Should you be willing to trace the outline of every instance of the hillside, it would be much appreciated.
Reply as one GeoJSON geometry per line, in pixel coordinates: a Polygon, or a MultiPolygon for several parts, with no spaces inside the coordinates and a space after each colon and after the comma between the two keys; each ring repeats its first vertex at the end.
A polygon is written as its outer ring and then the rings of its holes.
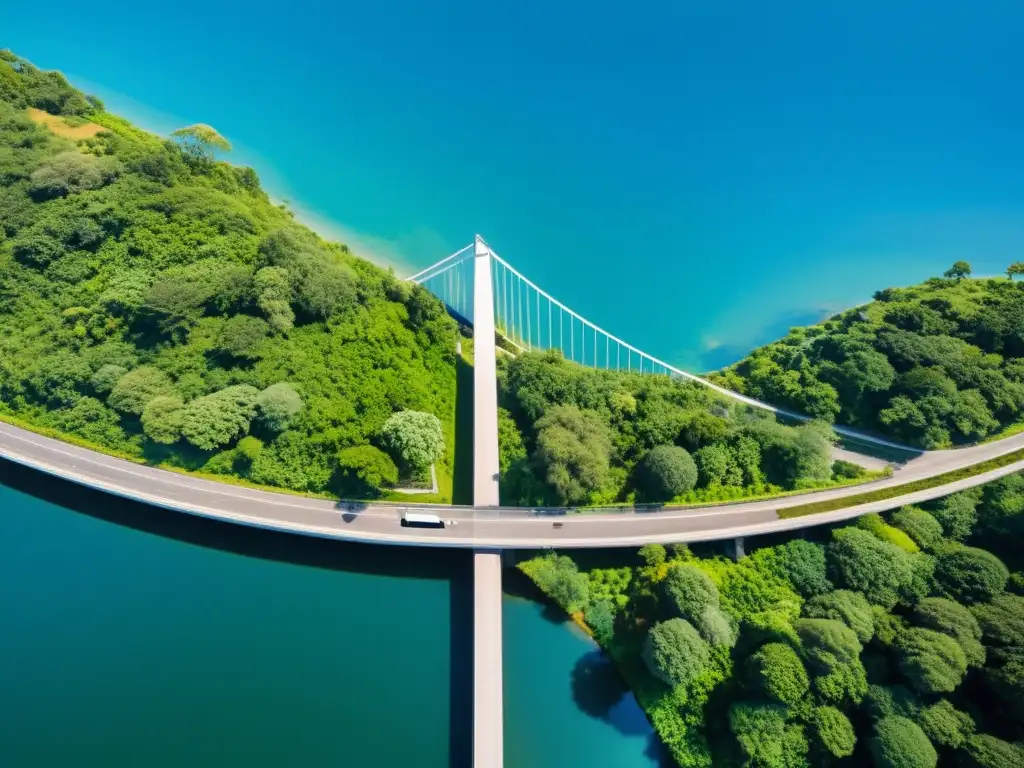
{"type": "Polygon", "coordinates": [[[137,460],[233,476],[257,483],[300,491],[372,496],[384,493],[403,476],[419,480],[442,441],[445,449],[438,463],[442,496],[450,496],[455,394],[454,352],[457,330],[438,300],[297,224],[287,210],[271,204],[252,169],[236,167],[216,159],[231,146],[210,126],[190,126],[166,141],[139,130],[67,84],[59,73],[43,72],[7,51],[0,53],[0,414],[137,460]],[[437,430],[436,416],[443,431],[428,454],[411,455],[402,437],[408,429],[437,430]],[[399,411],[425,412],[429,417],[400,420],[384,424],[399,411]]]}
{"type": "Polygon", "coordinates": [[[718,383],[748,395],[827,420],[871,430],[931,450],[980,440],[1020,421],[1024,410],[1024,282],[1013,282],[1013,275],[1024,273],[1024,263],[1010,264],[1007,278],[971,279],[969,265],[959,261],[944,279],[935,278],[915,287],[879,290],[870,304],[846,311],[816,326],[793,329],[785,338],[761,348],[711,378],[718,383]]]}

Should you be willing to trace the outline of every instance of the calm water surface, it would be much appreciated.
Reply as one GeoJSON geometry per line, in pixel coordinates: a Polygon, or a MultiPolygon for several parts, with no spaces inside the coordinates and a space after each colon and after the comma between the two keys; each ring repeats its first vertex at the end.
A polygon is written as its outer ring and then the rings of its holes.
{"type": "MultiPolygon", "coordinates": [[[[178,766],[468,766],[471,710],[471,566],[467,553],[345,545],[223,525],[136,505],[55,481],[0,462],[0,686],[5,704],[0,722],[0,763],[4,768],[178,766]]],[[[533,602],[508,597],[505,610],[507,767],[512,768],[592,768],[613,754],[617,768],[648,768],[654,764],[647,723],[590,643],[533,602]]]]}

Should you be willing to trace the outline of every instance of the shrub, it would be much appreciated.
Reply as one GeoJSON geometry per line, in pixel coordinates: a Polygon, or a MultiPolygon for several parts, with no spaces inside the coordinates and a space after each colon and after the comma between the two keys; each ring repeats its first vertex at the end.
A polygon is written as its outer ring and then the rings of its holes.
{"type": "Polygon", "coordinates": [[[963,745],[974,732],[975,724],[972,718],[967,714],[956,709],[946,699],[924,708],[918,713],[916,721],[932,743],[951,748],[957,748],[963,745]]]}
{"type": "Polygon", "coordinates": [[[807,693],[809,686],[809,679],[803,663],[794,649],[787,644],[775,642],[764,645],[747,660],[748,675],[755,690],[767,697],[787,705],[797,704],[807,693]]]}
{"type": "Polygon", "coordinates": [[[961,682],[967,670],[967,660],[959,644],[949,636],[932,630],[914,627],[904,632],[897,640],[896,647],[900,656],[899,667],[915,689],[925,694],[930,694],[953,691],[961,682]]]}
{"type": "Polygon", "coordinates": [[[919,508],[908,506],[894,513],[892,519],[893,526],[903,531],[921,548],[927,550],[932,550],[942,542],[943,536],[943,527],[931,514],[919,508]]]}
{"type": "Polygon", "coordinates": [[[941,525],[946,536],[951,539],[959,541],[965,540],[971,533],[977,523],[977,508],[981,497],[976,489],[956,493],[941,499],[930,509],[931,513],[941,525]]]}
{"type": "Polygon", "coordinates": [[[647,566],[652,567],[658,566],[665,563],[667,555],[665,547],[659,544],[649,544],[642,547],[638,550],[638,554],[644,561],[647,566]]]}
{"type": "Polygon", "coordinates": [[[608,480],[611,442],[607,427],[599,415],[592,411],[583,411],[572,405],[558,405],[548,409],[536,423],[537,435],[535,458],[544,471],[546,481],[562,504],[584,504],[593,493],[602,488],[608,480]]]}
{"type": "Polygon", "coordinates": [[[825,550],[822,545],[801,539],[795,539],[784,544],[773,548],[774,562],[778,563],[778,569],[802,597],[808,598],[831,591],[834,587],[827,577],[825,550]]]}
{"type": "Polygon", "coordinates": [[[710,660],[710,653],[708,645],[690,623],[680,618],[676,618],[654,625],[648,633],[643,650],[643,657],[650,673],[670,686],[682,685],[693,680],[706,669],[710,660]]]}
{"type": "Polygon", "coordinates": [[[724,647],[731,647],[735,641],[735,633],[729,620],[723,612],[716,606],[708,606],[701,614],[694,619],[693,623],[703,638],[713,646],[724,647]]]}
{"type": "Polygon", "coordinates": [[[902,685],[885,686],[873,685],[868,688],[863,703],[863,708],[873,720],[879,720],[893,715],[913,719],[917,717],[920,710],[920,704],[915,694],[909,689],[902,685]]]}
{"type": "Polygon", "coordinates": [[[90,381],[93,388],[98,394],[105,395],[111,391],[119,379],[127,373],[127,369],[119,365],[111,364],[104,364],[93,375],[90,381]]]}
{"type": "Polygon", "coordinates": [[[710,607],[718,608],[719,602],[718,589],[708,575],[702,570],[692,565],[683,564],[671,567],[661,584],[662,599],[668,614],[682,618],[686,618],[692,621],[710,607]]]}
{"type": "Polygon", "coordinates": [[[683,448],[673,445],[660,445],[650,450],[641,461],[638,470],[638,485],[645,499],[660,501],[667,501],[692,489],[697,483],[697,468],[692,456],[683,448]]]}
{"type": "Polygon", "coordinates": [[[994,555],[984,550],[962,546],[957,546],[939,554],[937,558],[935,577],[941,590],[950,597],[962,603],[971,603],[987,601],[1004,590],[1009,574],[1005,565],[994,555]]]}
{"type": "Polygon", "coordinates": [[[584,615],[586,623],[591,629],[598,642],[605,646],[611,641],[614,631],[614,614],[611,603],[606,600],[597,600],[589,604],[586,609],[584,615]]]}
{"type": "Polygon", "coordinates": [[[102,158],[71,150],[56,155],[44,163],[31,175],[29,192],[35,199],[44,200],[76,193],[101,187],[117,175],[117,162],[111,158],[102,158]]]}
{"type": "Polygon", "coordinates": [[[873,738],[869,744],[876,768],[936,768],[938,757],[936,751],[920,727],[907,718],[893,715],[884,718],[876,724],[873,738]]]}
{"type": "Polygon", "coordinates": [[[903,531],[887,524],[879,514],[872,513],[860,517],[857,523],[858,527],[868,531],[881,540],[892,544],[909,553],[915,553],[919,551],[918,545],[903,531]]]}
{"type": "Polygon", "coordinates": [[[838,758],[847,757],[853,754],[856,742],[856,736],[850,720],[839,710],[830,706],[821,706],[814,709],[811,714],[810,721],[815,736],[822,749],[829,754],[838,758]]]}
{"type": "Polygon", "coordinates": [[[175,395],[160,395],[150,400],[145,406],[142,412],[141,421],[144,433],[155,442],[163,444],[174,444],[181,436],[184,403],[181,398],[175,395]]]}
{"type": "Polygon", "coordinates": [[[386,453],[373,446],[363,445],[350,447],[341,450],[338,455],[338,470],[343,491],[362,495],[376,492],[394,486],[398,481],[398,470],[392,459],[386,453]]]}
{"type": "Polygon", "coordinates": [[[573,613],[584,607],[589,602],[589,580],[586,574],[579,572],[576,564],[571,558],[552,554],[524,563],[524,569],[545,593],[547,594],[567,612],[573,613]]]}
{"type": "Polygon", "coordinates": [[[914,609],[914,621],[920,626],[940,632],[954,638],[961,647],[970,666],[981,667],[985,659],[985,650],[981,643],[982,631],[974,615],[966,607],[946,598],[927,598],[918,602],[914,609]]]}
{"type": "Polygon", "coordinates": [[[293,327],[295,318],[290,302],[291,292],[287,271],[279,267],[264,267],[256,272],[254,279],[254,285],[257,296],[257,304],[266,317],[268,323],[273,330],[280,333],[285,333],[293,327]]]}
{"type": "Polygon", "coordinates": [[[1024,768],[1024,750],[1015,744],[1009,743],[987,734],[978,734],[970,737],[960,755],[962,765],[966,768],[1024,768]]]}
{"type": "Polygon", "coordinates": [[[890,608],[899,600],[901,590],[905,589],[914,579],[913,564],[909,554],[895,545],[880,540],[867,531],[849,527],[833,531],[833,541],[828,548],[828,560],[831,573],[834,581],[852,590],[862,592],[871,603],[890,608]]]}
{"type": "Polygon", "coordinates": [[[411,410],[405,410],[394,414],[388,418],[381,430],[382,441],[393,457],[415,471],[420,472],[424,471],[444,453],[444,437],[440,421],[435,415],[411,410]]]}
{"type": "Polygon", "coordinates": [[[169,377],[161,370],[148,366],[141,366],[123,375],[112,388],[108,401],[110,406],[120,411],[141,416],[146,403],[158,396],[178,396],[177,392],[169,377]]]}
{"type": "Polygon", "coordinates": [[[736,702],[729,708],[729,720],[730,728],[745,759],[744,765],[757,766],[795,766],[805,765],[808,745],[801,726],[786,723],[786,709],[780,705],[751,702],[736,702]]]}
{"type": "Polygon", "coordinates": [[[839,590],[810,599],[804,608],[805,615],[810,618],[833,619],[840,621],[854,631],[860,643],[867,643],[874,634],[873,614],[867,600],[859,593],[846,590],[839,590]]]}
{"type": "Polygon", "coordinates": [[[182,416],[182,435],[195,446],[204,450],[212,450],[229,442],[248,431],[251,420],[256,410],[256,400],[260,392],[250,385],[234,385],[191,401],[185,406],[182,416]]]}
{"type": "Polygon", "coordinates": [[[989,603],[974,605],[970,609],[988,646],[1015,647],[1024,646],[1024,597],[1007,593],[995,596],[989,603]]]}
{"type": "Polygon", "coordinates": [[[239,464],[246,470],[255,462],[262,452],[264,446],[262,441],[255,437],[251,436],[246,436],[240,439],[235,449],[235,465],[239,464]]]}
{"type": "Polygon", "coordinates": [[[217,351],[232,357],[250,360],[258,359],[259,355],[257,351],[260,345],[268,335],[270,328],[267,322],[259,318],[248,315],[235,315],[227,319],[221,329],[217,341],[217,351]]]}
{"type": "Polygon", "coordinates": [[[837,620],[808,618],[796,620],[794,627],[803,645],[805,658],[813,671],[820,674],[826,673],[838,664],[858,663],[861,646],[854,631],[837,620]]]}
{"type": "Polygon", "coordinates": [[[287,429],[297,414],[302,410],[303,402],[300,396],[292,385],[284,382],[279,382],[268,387],[258,394],[256,402],[261,423],[268,429],[274,432],[279,432],[287,429]]]}

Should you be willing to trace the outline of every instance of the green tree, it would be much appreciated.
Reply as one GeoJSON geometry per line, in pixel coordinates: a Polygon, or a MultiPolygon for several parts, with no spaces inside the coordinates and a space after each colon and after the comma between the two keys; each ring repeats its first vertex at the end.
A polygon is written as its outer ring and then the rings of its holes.
{"type": "Polygon", "coordinates": [[[248,315],[236,315],[227,319],[222,327],[217,340],[217,350],[230,357],[248,360],[258,359],[260,345],[268,335],[269,325],[265,320],[248,315]]]}
{"type": "Polygon", "coordinates": [[[601,488],[608,480],[611,445],[608,429],[597,414],[591,411],[582,411],[571,404],[551,407],[536,424],[537,434],[535,459],[543,470],[546,481],[562,504],[578,504],[586,502],[592,493],[601,488]]]}
{"type": "Polygon", "coordinates": [[[303,401],[293,385],[285,382],[279,382],[268,387],[260,392],[256,400],[260,422],[268,429],[273,432],[280,432],[289,427],[303,407],[303,401]]]}
{"type": "Polygon", "coordinates": [[[804,613],[808,618],[833,619],[840,621],[855,632],[860,643],[867,643],[874,634],[874,625],[871,607],[862,594],[846,590],[838,590],[833,592],[814,597],[804,606],[804,613]]]}
{"type": "Polygon", "coordinates": [[[935,768],[939,758],[933,746],[919,726],[909,719],[894,715],[883,718],[875,726],[874,735],[869,744],[875,767],[880,768],[935,768]]]}
{"type": "Polygon", "coordinates": [[[175,395],[159,395],[146,402],[141,415],[141,423],[146,436],[155,442],[163,444],[174,444],[181,436],[183,418],[184,404],[181,398],[175,395]]]}
{"type": "Polygon", "coordinates": [[[719,595],[717,587],[706,573],[696,566],[685,564],[672,566],[660,584],[662,600],[666,610],[670,615],[688,619],[692,621],[710,607],[717,608],[719,604],[719,595]]]}
{"type": "Polygon", "coordinates": [[[205,396],[197,398],[186,405],[182,413],[182,435],[191,443],[202,450],[211,450],[227,444],[239,436],[247,433],[252,419],[256,411],[256,401],[260,391],[250,385],[234,385],[205,396]]]}
{"type": "Polygon", "coordinates": [[[686,684],[694,679],[706,669],[710,660],[709,646],[690,623],[680,618],[675,618],[654,625],[648,633],[643,650],[643,657],[650,673],[670,686],[686,684]]]}
{"type": "Polygon", "coordinates": [[[743,757],[742,765],[748,768],[801,768],[808,765],[807,757],[808,745],[802,726],[786,723],[786,708],[776,704],[752,702],[736,702],[729,708],[729,724],[743,757]]]}
{"type": "Polygon", "coordinates": [[[650,544],[642,546],[638,551],[638,554],[648,567],[653,567],[659,566],[666,562],[667,553],[665,547],[659,544],[650,544]]]}
{"type": "Polygon", "coordinates": [[[929,551],[934,549],[943,541],[943,527],[937,519],[927,512],[916,507],[909,506],[902,508],[892,515],[892,525],[907,534],[914,541],[918,547],[929,551]]]}
{"type": "Polygon", "coordinates": [[[945,272],[943,276],[948,279],[954,279],[958,282],[964,278],[970,276],[972,273],[971,265],[967,261],[959,260],[954,263],[950,269],[945,272]]]}
{"type": "Polygon", "coordinates": [[[967,660],[961,647],[952,637],[929,629],[915,627],[907,630],[898,637],[896,645],[900,669],[914,688],[924,694],[951,692],[959,685],[967,671],[967,660]]]}
{"type": "Polygon", "coordinates": [[[218,151],[227,152],[232,149],[231,144],[218,132],[211,126],[204,124],[195,124],[172,131],[171,135],[177,142],[186,157],[193,161],[199,161],[205,163],[211,162],[218,151]]]}
{"type": "Polygon", "coordinates": [[[108,399],[108,404],[117,410],[130,414],[141,415],[147,403],[158,396],[180,396],[170,378],[162,371],[151,366],[141,366],[130,371],[121,377],[113,387],[108,399]]]}
{"type": "Polygon", "coordinates": [[[784,544],[773,548],[775,570],[788,581],[801,596],[809,598],[831,591],[833,587],[827,576],[825,549],[822,545],[802,539],[794,539],[784,544]]]}
{"type": "Polygon", "coordinates": [[[727,445],[719,443],[704,446],[697,451],[694,457],[701,485],[705,487],[730,486],[740,485],[743,480],[741,471],[727,445]]]}
{"type": "Polygon", "coordinates": [[[786,705],[795,705],[805,697],[809,688],[809,679],[803,663],[793,648],[789,644],[775,642],[764,645],[747,660],[748,675],[754,690],[768,698],[786,705]]]}
{"type": "Polygon", "coordinates": [[[970,737],[960,755],[960,761],[964,768],[1024,768],[1024,749],[1017,745],[999,739],[988,734],[977,734],[970,737]]]}
{"type": "Polygon", "coordinates": [[[654,448],[645,455],[638,468],[638,484],[645,498],[657,501],[667,501],[680,495],[693,488],[697,481],[697,467],[691,455],[683,448],[673,445],[661,445],[654,448]]]}
{"type": "Polygon", "coordinates": [[[977,604],[971,607],[971,612],[977,620],[977,624],[986,644],[990,646],[1024,647],[1024,597],[1004,592],[993,597],[990,602],[977,604]]]}
{"type": "Polygon", "coordinates": [[[855,633],[843,623],[832,619],[807,618],[796,620],[794,626],[803,646],[804,657],[814,673],[826,673],[836,665],[858,662],[861,649],[861,645],[855,633]]]}
{"type": "Polygon", "coordinates": [[[36,399],[53,407],[69,406],[74,404],[81,396],[90,378],[91,371],[87,363],[74,353],[66,351],[60,351],[29,361],[25,361],[28,371],[27,382],[36,399]]]}
{"type": "Polygon", "coordinates": [[[827,754],[837,758],[847,757],[853,754],[856,743],[856,736],[853,726],[848,718],[839,710],[830,706],[814,707],[810,717],[810,723],[817,743],[827,754]]]}
{"type": "Polygon", "coordinates": [[[341,450],[338,455],[338,471],[342,493],[350,493],[358,496],[375,495],[381,491],[398,483],[398,469],[390,456],[374,446],[362,445],[349,447],[341,450]]]}
{"type": "Polygon", "coordinates": [[[939,554],[937,558],[935,577],[939,587],[949,597],[963,603],[972,603],[986,601],[1004,590],[1009,574],[1008,570],[999,559],[987,551],[971,547],[955,546],[939,554]]]}
{"type": "Polygon", "coordinates": [[[93,375],[90,380],[92,387],[98,394],[105,395],[111,391],[119,379],[127,373],[127,369],[119,365],[111,364],[107,364],[100,367],[93,375]]]}
{"type": "Polygon", "coordinates": [[[585,621],[592,631],[596,640],[604,646],[608,645],[613,637],[614,629],[614,614],[611,603],[606,600],[597,600],[589,604],[585,611],[585,621]]]}
{"type": "Polygon", "coordinates": [[[940,746],[952,748],[960,748],[973,733],[975,729],[974,720],[967,714],[958,710],[946,700],[943,699],[919,711],[916,721],[931,742],[940,746]]]}
{"type": "Polygon", "coordinates": [[[1006,272],[1011,282],[1015,276],[1024,275],[1024,261],[1018,261],[1012,263],[1008,266],[1006,272]]]}
{"type": "Polygon", "coordinates": [[[950,495],[939,500],[931,510],[931,514],[940,522],[947,537],[958,541],[966,539],[971,533],[977,522],[977,507],[980,501],[980,496],[975,489],[950,495]]]}
{"type": "Polygon", "coordinates": [[[256,272],[254,279],[254,284],[257,296],[257,304],[266,317],[271,328],[275,331],[281,333],[287,332],[293,327],[295,318],[290,302],[291,290],[287,271],[278,267],[265,267],[256,272]]]}
{"type": "Polygon", "coordinates": [[[72,150],[54,156],[32,173],[29,191],[36,200],[47,200],[102,187],[117,176],[119,170],[118,165],[112,158],[102,158],[72,150]]]}
{"type": "Polygon", "coordinates": [[[868,532],[857,528],[843,528],[833,532],[833,541],[828,548],[828,558],[831,574],[834,581],[852,590],[862,592],[871,603],[891,607],[899,601],[901,591],[910,585],[914,577],[912,561],[907,553],[895,545],[880,540],[868,532]]]}
{"type": "Polygon", "coordinates": [[[418,411],[406,410],[391,415],[384,424],[380,433],[383,444],[397,460],[413,470],[421,473],[442,456],[445,446],[441,422],[435,415],[418,411]]]}
{"type": "Polygon", "coordinates": [[[926,598],[915,604],[913,617],[916,624],[925,628],[937,631],[952,637],[960,646],[969,665],[979,667],[983,665],[985,660],[985,650],[981,643],[982,631],[975,617],[966,607],[946,598],[926,598]]]}

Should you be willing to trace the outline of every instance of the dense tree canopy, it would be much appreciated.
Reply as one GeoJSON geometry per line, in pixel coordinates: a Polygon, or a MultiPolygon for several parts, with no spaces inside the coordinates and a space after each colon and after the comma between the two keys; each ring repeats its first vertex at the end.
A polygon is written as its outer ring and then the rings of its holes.
{"type": "Polygon", "coordinates": [[[691,681],[704,671],[709,661],[709,648],[695,628],[688,622],[682,619],[676,618],[654,625],[648,634],[644,649],[644,659],[651,673],[669,685],[679,685],[691,681]]]}
{"type": "MultiPolygon", "coordinates": [[[[181,468],[226,473],[271,485],[321,493],[333,489],[343,449],[383,444],[381,429],[392,413],[415,410],[440,418],[443,444],[453,440],[456,325],[424,289],[402,285],[389,273],[314,235],[266,197],[253,171],[216,161],[227,142],[206,125],[189,126],[169,142],[137,129],[69,86],[59,73],[42,72],[7,51],[0,55],[0,411],[124,454],[181,468]],[[27,106],[47,111],[49,125],[84,117],[104,130],[78,142],[58,135],[26,111],[27,106]],[[263,447],[256,456],[236,453],[236,442],[251,432],[263,447]],[[248,387],[260,394],[253,410],[248,387]]],[[[438,472],[443,495],[450,493],[450,451],[444,451],[438,472]]],[[[386,466],[373,476],[386,486],[390,476],[386,466]]]]}

